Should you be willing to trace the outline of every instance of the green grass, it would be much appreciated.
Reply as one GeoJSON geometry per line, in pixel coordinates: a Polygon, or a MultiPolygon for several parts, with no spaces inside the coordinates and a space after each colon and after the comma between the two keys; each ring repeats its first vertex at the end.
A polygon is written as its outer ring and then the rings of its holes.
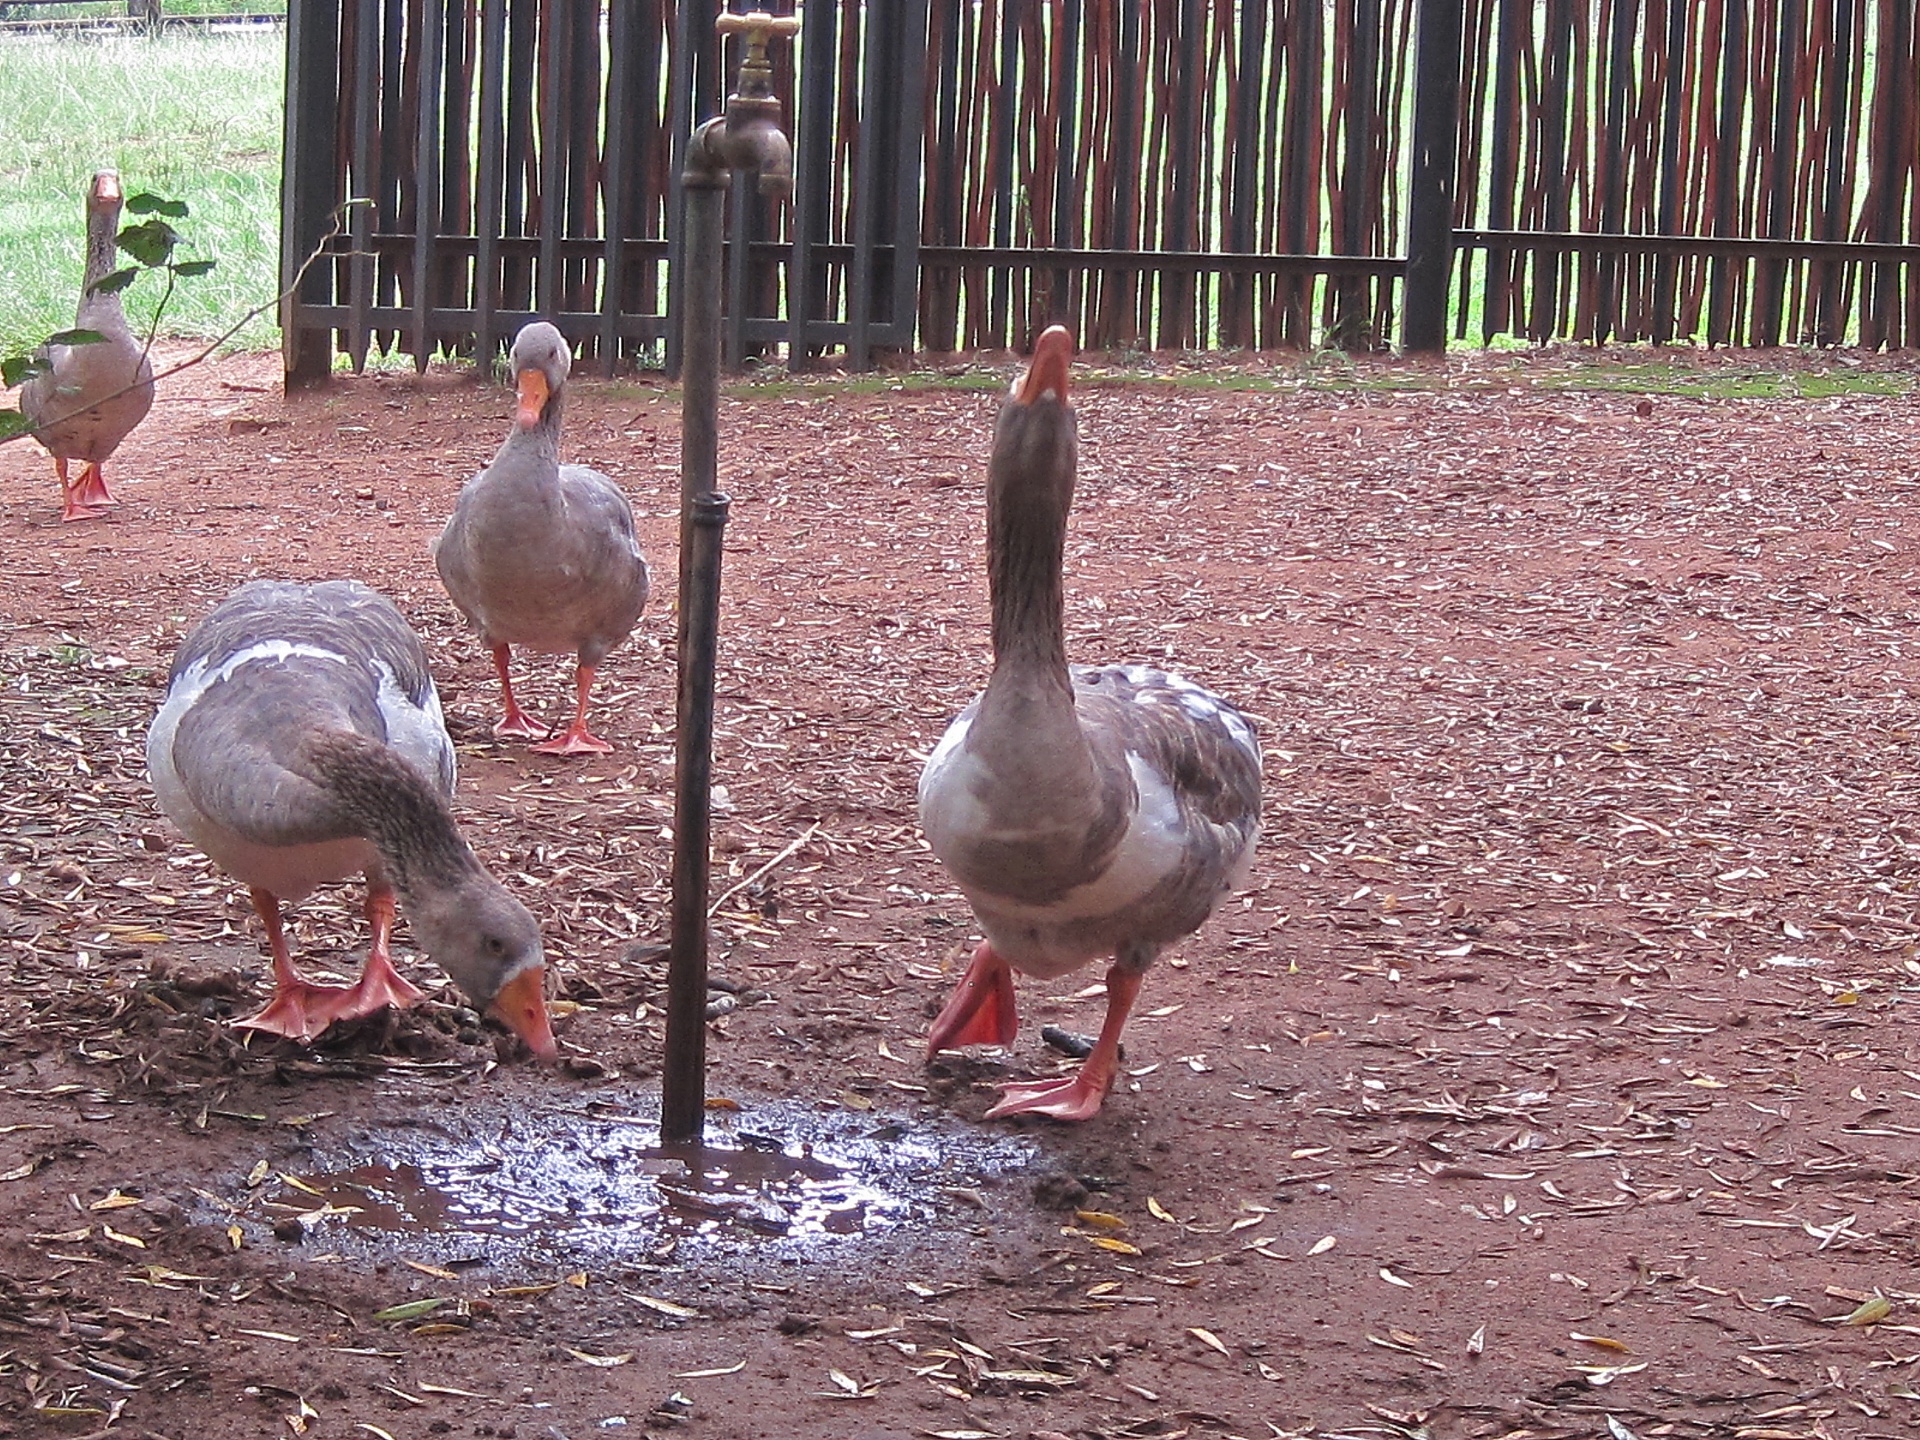
{"type": "MultiPolygon", "coordinates": [[[[212,273],[180,283],[161,323],[162,335],[211,337],[276,293],[284,38],[278,26],[262,26],[239,32],[169,31],[157,38],[136,34],[105,37],[40,36],[0,38],[0,127],[9,139],[0,152],[0,351],[8,354],[72,323],[84,262],[84,194],[90,173],[103,165],[119,169],[127,194],[149,191],[188,203],[192,215],[176,225],[193,248],[175,258],[215,258],[212,273]]],[[[130,320],[142,329],[161,291],[157,277],[144,275],[126,296],[130,320]]],[[[277,345],[278,329],[269,315],[251,323],[233,342],[251,348],[277,345]]]]}

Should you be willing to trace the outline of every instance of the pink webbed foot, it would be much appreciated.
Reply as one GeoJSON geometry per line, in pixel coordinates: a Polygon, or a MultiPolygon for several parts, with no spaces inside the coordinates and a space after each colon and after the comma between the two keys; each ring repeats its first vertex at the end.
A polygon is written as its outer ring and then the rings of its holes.
{"type": "Polygon", "coordinates": [[[576,709],[572,723],[562,735],[530,748],[536,753],[566,755],[607,753],[614,749],[613,745],[591,734],[586,723],[586,715],[595,667],[582,664],[576,670],[576,709]]]}
{"type": "Polygon", "coordinates": [[[499,738],[525,738],[542,739],[551,733],[549,727],[533,720],[516,706],[507,711],[506,716],[492,727],[492,733],[499,738]]]}
{"type": "Polygon", "coordinates": [[[426,998],[424,993],[397,973],[384,955],[375,954],[370,956],[358,980],[346,993],[334,1019],[342,1020],[362,1018],[388,1007],[403,1009],[420,1003],[426,998]]]}
{"type": "Polygon", "coordinates": [[[1085,1067],[1074,1076],[1048,1081],[1018,1082],[1002,1085],[1003,1098],[986,1113],[987,1120],[1018,1114],[1035,1114],[1070,1122],[1086,1121],[1099,1112],[1113,1077],[1111,1073],[1103,1077],[1090,1077],[1085,1067]]]}
{"type": "Polygon", "coordinates": [[[304,1042],[311,1041],[339,1019],[347,1018],[342,1008],[354,992],[346,987],[317,984],[300,979],[282,980],[268,1005],[253,1016],[234,1022],[239,1027],[259,1030],[304,1042]]]}
{"type": "Polygon", "coordinates": [[[102,466],[90,462],[83,467],[80,477],[74,488],[76,501],[83,506],[117,506],[121,502],[113,496],[106,485],[102,466]]]}
{"type": "Polygon", "coordinates": [[[493,734],[499,738],[524,738],[543,739],[551,733],[550,728],[531,719],[518,705],[512,686],[510,674],[510,647],[506,645],[495,645],[490,648],[502,694],[504,718],[493,726],[493,734]]]}
{"type": "Polygon", "coordinates": [[[930,1060],[939,1051],[977,1044],[1005,1046],[1012,1044],[1017,1034],[1018,1022],[1011,969],[986,941],[977,946],[965,975],[930,1028],[927,1053],[930,1060]]]}
{"type": "Polygon", "coordinates": [[[1036,1114],[1071,1122],[1085,1121],[1098,1113],[1119,1069],[1120,1037],[1141,985],[1141,972],[1115,964],[1106,976],[1107,1007],[1101,1033],[1077,1074],[1069,1078],[1006,1084],[1002,1100],[986,1113],[988,1119],[1017,1114],[1036,1114]]]}
{"type": "Polygon", "coordinates": [[[576,725],[559,736],[531,746],[530,750],[535,753],[558,755],[599,754],[613,751],[615,746],[590,733],[584,726],[576,725]]]}

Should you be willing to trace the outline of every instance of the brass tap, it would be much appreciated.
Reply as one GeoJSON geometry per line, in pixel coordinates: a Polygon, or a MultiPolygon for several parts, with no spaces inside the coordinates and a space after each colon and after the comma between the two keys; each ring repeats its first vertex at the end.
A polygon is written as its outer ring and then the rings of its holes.
{"type": "Polygon", "coordinates": [[[724,114],[697,126],[685,159],[683,183],[696,188],[723,187],[730,171],[757,172],[762,194],[789,195],[792,190],[792,149],[781,127],[781,107],[773,88],[773,70],[767,50],[774,37],[790,38],[799,32],[799,18],[755,11],[742,14],[724,13],[715,20],[720,35],[744,35],[747,48],[737,88],[728,95],[724,114]]]}
{"type": "Polygon", "coordinates": [[[767,50],[773,37],[792,39],[800,30],[800,20],[794,16],[776,16],[763,9],[742,13],[722,13],[715,21],[716,31],[723,37],[738,34],[746,36],[747,52],[742,62],[738,89],[735,93],[744,98],[764,98],[771,95],[773,71],[767,50]]]}

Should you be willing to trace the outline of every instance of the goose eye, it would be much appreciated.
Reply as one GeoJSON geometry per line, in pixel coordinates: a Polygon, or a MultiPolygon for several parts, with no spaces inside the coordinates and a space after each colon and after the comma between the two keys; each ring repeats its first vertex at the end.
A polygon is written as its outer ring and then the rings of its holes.
{"type": "Polygon", "coordinates": [[[500,937],[489,935],[485,941],[485,949],[490,956],[498,958],[504,956],[506,949],[505,943],[500,937]]]}

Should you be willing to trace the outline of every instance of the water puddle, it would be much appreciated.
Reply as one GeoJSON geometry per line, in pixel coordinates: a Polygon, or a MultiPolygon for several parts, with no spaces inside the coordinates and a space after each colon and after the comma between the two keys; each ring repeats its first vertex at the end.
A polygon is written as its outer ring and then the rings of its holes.
{"type": "Polygon", "coordinates": [[[264,1215],[282,1235],[341,1252],[429,1257],[437,1264],[596,1263],[693,1258],[688,1252],[754,1249],[773,1259],[806,1259],[911,1226],[917,1241],[937,1241],[938,1231],[981,1222],[982,1192],[1030,1171],[1035,1148],[1022,1138],[987,1134],[945,1121],[911,1123],[756,1105],[750,1125],[709,1127],[707,1144],[662,1146],[641,1102],[532,1114],[465,1113],[458,1121],[369,1134],[347,1154],[317,1151],[312,1166],[287,1172],[266,1194],[264,1215]]]}

